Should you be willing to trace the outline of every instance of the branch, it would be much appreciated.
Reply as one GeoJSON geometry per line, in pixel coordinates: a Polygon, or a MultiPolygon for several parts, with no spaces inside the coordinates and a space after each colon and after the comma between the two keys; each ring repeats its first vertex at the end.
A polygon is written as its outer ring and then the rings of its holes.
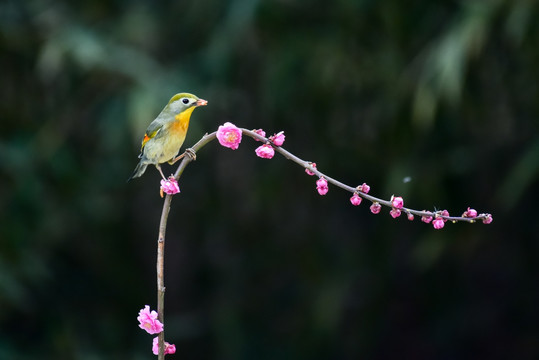
{"type": "MultiPolygon", "coordinates": [[[[378,203],[388,207],[393,208],[393,205],[391,201],[381,199],[361,191],[359,186],[357,187],[353,187],[345,184],[325,174],[314,167],[312,162],[306,161],[301,159],[283,148],[279,146],[275,146],[269,139],[253,131],[241,128],[242,133],[247,135],[257,140],[271,145],[275,151],[279,153],[286,158],[294,162],[313,173],[320,178],[324,178],[330,183],[342,189],[351,193],[355,193],[359,196],[374,203],[378,203]]],[[[422,210],[424,211],[415,210],[410,208],[402,207],[401,210],[408,214],[411,214],[423,217],[430,217],[434,218],[438,217],[452,222],[463,221],[473,223],[478,220],[487,220],[492,218],[490,214],[481,214],[472,218],[463,216],[459,217],[445,215],[443,211],[437,211],[433,212],[422,210]]]]}
{"type": "MultiPolygon", "coordinates": [[[[167,195],[164,201],[162,213],[159,227],[159,231],[157,245],[157,308],[159,321],[164,324],[164,297],[165,293],[164,278],[164,258],[165,238],[166,228],[172,197],[171,195],[167,195]]],[[[159,341],[159,351],[158,360],[164,360],[164,351],[165,347],[164,342],[164,330],[158,335],[159,341]]]]}
{"type": "MultiPolygon", "coordinates": [[[[243,128],[237,128],[231,124],[236,131],[237,131],[252,138],[270,146],[277,152],[287,159],[301,166],[312,174],[344,190],[370,201],[374,204],[378,204],[392,208],[392,212],[396,210],[394,200],[384,200],[368,194],[363,186],[352,187],[341,182],[329,176],[317,169],[314,163],[303,160],[281,147],[274,144],[274,137],[268,138],[259,134],[261,131],[248,130],[243,128]]],[[[172,194],[167,194],[163,206],[159,229],[157,256],[157,286],[158,308],[158,318],[164,325],[164,295],[165,291],[164,280],[164,253],[166,226],[171,204],[172,194]]],[[[492,220],[492,216],[486,213],[478,215],[474,214],[473,217],[465,216],[470,210],[460,217],[450,216],[446,210],[440,211],[422,211],[416,210],[402,206],[402,198],[401,205],[397,209],[404,212],[408,215],[409,219],[413,219],[410,214],[423,217],[421,219],[430,218],[427,222],[438,218],[452,222],[463,221],[471,223],[481,220],[485,223],[490,223],[492,220]]],[[[216,138],[218,132],[214,132],[210,134],[206,134],[185,154],[174,175],[176,182],[180,178],[188,164],[192,161],[196,159],[196,152],[216,138]]],[[[164,353],[165,345],[164,331],[159,334],[159,351],[158,360],[164,360],[164,353]]],[[[241,135],[232,149],[236,149],[241,139],[241,135]]]]}

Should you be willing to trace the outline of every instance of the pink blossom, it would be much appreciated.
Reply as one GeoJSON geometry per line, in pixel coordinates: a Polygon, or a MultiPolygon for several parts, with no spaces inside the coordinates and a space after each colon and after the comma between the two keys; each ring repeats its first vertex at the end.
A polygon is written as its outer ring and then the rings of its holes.
{"type": "Polygon", "coordinates": [[[391,199],[391,203],[393,207],[397,209],[401,209],[403,206],[403,198],[399,196],[396,197],[392,196],[391,199]]]}
{"type": "Polygon", "coordinates": [[[493,218],[491,214],[486,214],[486,216],[483,220],[483,223],[486,224],[490,224],[493,220],[493,218]]]}
{"type": "Polygon", "coordinates": [[[365,183],[362,184],[362,185],[358,187],[358,190],[363,191],[361,192],[368,194],[370,190],[370,186],[365,183]]]}
{"type": "MultiPolygon", "coordinates": [[[[176,352],[176,348],[174,344],[170,344],[167,342],[165,342],[164,345],[165,345],[164,354],[173,354],[176,352]]],[[[152,351],[154,355],[158,355],[159,353],[159,342],[158,337],[153,338],[153,342],[152,351]]]]}
{"type": "Polygon", "coordinates": [[[374,202],[370,207],[370,209],[373,214],[377,214],[380,213],[382,207],[379,202],[374,202]]]}
{"type": "Polygon", "coordinates": [[[156,311],[150,311],[149,305],[146,305],[145,308],[140,310],[137,319],[139,322],[139,327],[144,330],[150,334],[157,334],[163,331],[163,324],[157,319],[158,315],[156,311]]]}
{"type": "Polygon", "coordinates": [[[462,215],[462,217],[473,218],[477,217],[477,211],[474,209],[470,209],[472,208],[468,207],[467,211],[465,211],[462,215]]]}
{"type": "MultiPolygon", "coordinates": [[[[266,135],[265,131],[261,129],[256,129],[258,130],[254,130],[252,131],[259,135],[263,137],[266,137],[266,135]]],[[[255,139],[255,141],[259,141],[261,140],[255,139]]]]}
{"type": "Polygon", "coordinates": [[[275,154],[275,152],[272,146],[268,144],[266,144],[259,146],[255,151],[256,155],[259,157],[267,159],[272,159],[275,154]]]}
{"type": "Polygon", "coordinates": [[[441,229],[443,228],[445,224],[444,219],[443,219],[440,217],[436,217],[432,222],[434,229],[441,229]]]}
{"type": "MultiPolygon", "coordinates": [[[[448,211],[447,210],[443,210],[440,215],[444,217],[449,217],[450,215],[448,211]]],[[[444,222],[448,221],[446,220],[448,219],[443,219],[444,222]]]]}
{"type": "Polygon", "coordinates": [[[362,198],[356,193],[355,192],[351,198],[350,197],[350,202],[355,206],[357,206],[361,204],[362,198]]]}
{"type": "Polygon", "coordinates": [[[413,214],[408,212],[407,215],[408,220],[412,221],[414,220],[414,216],[413,214]]]}
{"type": "MultiPolygon", "coordinates": [[[[312,176],[316,174],[315,173],[306,168],[305,171],[308,175],[312,176]]],[[[312,162],[314,163],[310,163],[310,166],[315,169],[316,169],[316,163],[312,162]]]]}
{"type": "Polygon", "coordinates": [[[321,195],[326,195],[329,189],[328,188],[328,184],[327,180],[322,177],[321,176],[316,182],[318,193],[321,195]]]}
{"type": "Polygon", "coordinates": [[[423,215],[421,219],[421,221],[426,222],[424,223],[429,223],[433,220],[433,216],[423,215]]]}
{"type": "Polygon", "coordinates": [[[177,180],[172,176],[170,176],[167,180],[163,179],[160,181],[161,187],[160,186],[161,194],[162,196],[163,192],[167,194],[172,195],[180,192],[180,189],[177,180]]]}
{"type": "Polygon", "coordinates": [[[400,216],[401,215],[401,211],[400,210],[396,208],[392,208],[391,212],[390,210],[390,215],[394,218],[396,218],[400,216]]]}
{"type": "Polygon", "coordinates": [[[273,143],[274,145],[278,146],[282,146],[285,140],[285,136],[283,131],[280,132],[270,137],[270,139],[273,143]]]}
{"type": "Polygon", "coordinates": [[[225,147],[232,148],[230,149],[235,150],[238,148],[242,138],[242,133],[240,129],[230,122],[226,122],[225,124],[219,127],[216,136],[220,144],[225,147]]]}

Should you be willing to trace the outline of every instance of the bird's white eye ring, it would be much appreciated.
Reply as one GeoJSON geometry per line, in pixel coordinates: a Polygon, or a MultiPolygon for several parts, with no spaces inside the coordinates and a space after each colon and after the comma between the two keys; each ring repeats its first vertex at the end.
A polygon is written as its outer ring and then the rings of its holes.
{"type": "Polygon", "coordinates": [[[189,99],[187,98],[183,98],[182,101],[183,104],[188,104],[189,103],[189,99]]]}

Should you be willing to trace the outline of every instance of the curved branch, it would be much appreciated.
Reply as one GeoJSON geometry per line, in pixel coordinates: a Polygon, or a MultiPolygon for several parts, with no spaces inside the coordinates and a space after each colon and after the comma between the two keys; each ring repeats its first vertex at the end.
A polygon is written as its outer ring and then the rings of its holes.
{"type": "MultiPolygon", "coordinates": [[[[269,139],[260,135],[256,132],[241,128],[240,130],[245,134],[255,139],[269,144],[279,153],[289,160],[294,162],[315,174],[316,176],[325,178],[330,183],[348,192],[355,193],[364,198],[374,203],[376,202],[388,207],[392,207],[391,201],[381,199],[363,192],[356,187],[349,186],[335,179],[330,177],[312,166],[312,162],[310,162],[303,160],[281,147],[273,145],[269,139]]],[[[481,214],[473,218],[463,217],[459,217],[442,215],[442,211],[434,211],[436,212],[414,210],[414,209],[403,207],[401,211],[419,216],[440,217],[451,222],[463,221],[473,223],[478,220],[483,220],[490,216],[490,214],[481,214]]]]}
{"type": "MultiPolygon", "coordinates": [[[[312,162],[303,160],[286,150],[282,147],[274,145],[268,138],[260,135],[254,131],[243,128],[240,128],[242,133],[256,140],[269,144],[280,154],[287,159],[292,161],[315,174],[316,176],[325,178],[330,183],[342,189],[351,193],[355,193],[359,196],[374,203],[378,203],[386,207],[392,208],[391,201],[382,199],[368,194],[360,190],[359,187],[353,187],[345,184],[329,176],[312,166],[312,162]]],[[[434,218],[438,217],[453,222],[461,221],[473,223],[479,220],[487,220],[491,215],[487,213],[478,214],[476,217],[452,216],[443,215],[443,211],[422,211],[402,206],[401,211],[418,216],[432,217],[434,218]]],[[[216,138],[216,132],[205,135],[191,148],[195,153],[207,144],[216,138]]],[[[177,181],[180,178],[187,165],[194,159],[189,156],[185,156],[182,160],[174,175],[177,181]]],[[[171,196],[167,194],[167,198],[171,196]]]]}
{"type": "MultiPolygon", "coordinates": [[[[391,208],[393,207],[391,201],[381,199],[361,191],[361,187],[353,187],[345,184],[329,176],[312,166],[312,162],[303,160],[281,147],[273,144],[270,139],[260,135],[254,131],[241,128],[242,133],[254,139],[270,145],[280,154],[287,159],[290,160],[308,170],[318,177],[326,179],[330,183],[346,191],[356,194],[361,197],[374,203],[378,203],[391,208]]],[[[164,200],[159,229],[157,259],[157,279],[158,301],[158,318],[164,324],[164,295],[165,291],[164,280],[164,251],[166,226],[171,204],[172,195],[167,195],[164,200]]],[[[485,220],[492,217],[490,214],[481,214],[473,218],[448,216],[441,211],[429,212],[431,211],[420,211],[409,208],[403,207],[400,210],[408,214],[436,218],[438,217],[452,222],[463,221],[472,223],[478,220],[485,220]]],[[[194,154],[203,147],[216,138],[217,131],[209,134],[205,134],[191,149],[194,154]]],[[[180,163],[174,175],[176,181],[180,178],[188,164],[196,158],[189,156],[185,156],[180,163]]],[[[159,360],[164,360],[164,331],[159,334],[159,360]]]]}

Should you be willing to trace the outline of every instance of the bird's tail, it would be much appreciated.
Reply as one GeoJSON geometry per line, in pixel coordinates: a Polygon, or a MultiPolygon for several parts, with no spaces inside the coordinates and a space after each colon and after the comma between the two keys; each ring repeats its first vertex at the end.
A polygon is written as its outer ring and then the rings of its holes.
{"type": "Polygon", "coordinates": [[[142,161],[138,163],[133,173],[127,181],[127,182],[134,178],[140,177],[145,171],[148,165],[149,164],[143,164],[142,161]]]}

